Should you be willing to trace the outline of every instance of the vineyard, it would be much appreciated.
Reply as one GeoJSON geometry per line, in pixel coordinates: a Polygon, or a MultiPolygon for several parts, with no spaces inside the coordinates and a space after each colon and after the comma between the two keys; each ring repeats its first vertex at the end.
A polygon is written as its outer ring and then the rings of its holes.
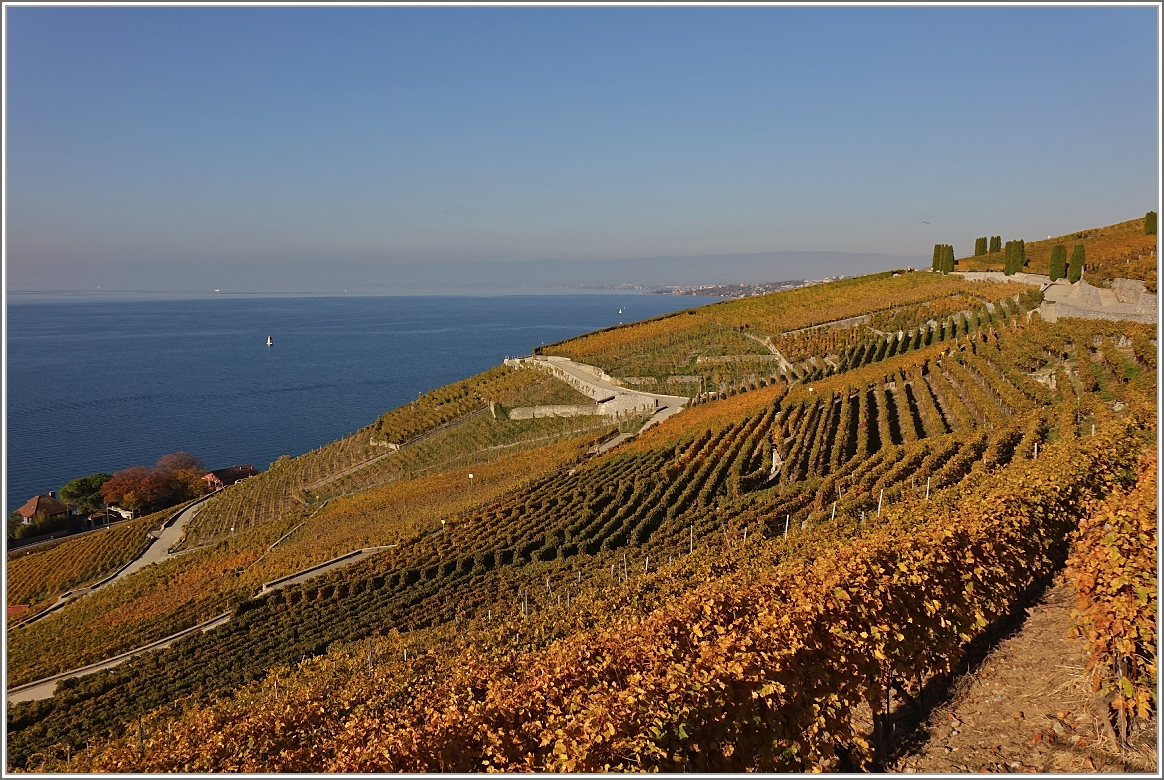
{"type": "Polygon", "coordinates": [[[1143,692],[1154,686],[1154,610],[1102,582],[1126,581],[1117,564],[1141,569],[1148,542],[1105,558],[1102,531],[1124,504],[1146,507],[1121,518],[1130,535],[1147,535],[1148,467],[1135,464],[1156,433],[1156,332],[1152,326],[1101,321],[1041,321],[1032,289],[922,273],[879,275],[712,306],[585,336],[545,348],[628,378],[696,375],[705,385],[697,403],[603,455],[587,455],[616,428],[596,418],[505,419],[505,406],[569,402],[571,390],[537,372],[500,368],[422,396],[354,435],[225,490],[188,525],[187,552],[9,635],[9,682],[13,685],[129,649],[230,609],[231,621],[106,671],[63,682],[53,698],[9,707],[9,767],[62,771],[413,771],[530,770],[796,771],[878,769],[893,738],[890,714],[917,698],[926,682],[950,673],[971,641],[1068,559],[1072,530],[1080,528],[1072,565],[1092,585],[1089,619],[1099,686],[1133,684],[1124,710],[1138,717],[1156,711],[1143,692]],[[390,548],[297,585],[256,595],[264,583],[358,548],[390,548]],[[1132,642],[1105,643],[1113,614],[1135,626],[1132,642]],[[777,369],[771,346],[795,362],[791,376],[777,369]],[[865,314],[861,323],[802,330],[865,314]]]}
{"type": "Polygon", "coordinates": [[[1126,742],[1135,720],[1146,721],[1157,708],[1158,651],[1155,643],[1157,634],[1157,457],[1154,449],[1140,460],[1135,486],[1114,493],[1075,531],[1075,545],[1067,570],[1078,591],[1077,629],[1087,642],[1093,686],[1100,695],[1111,700],[1121,741],[1126,742]]]}
{"type": "MultiPolygon", "coordinates": [[[[1140,218],[1116,224],[1026,243],[1025,250],[1027,262],[1024,272],[1049,275],[1051,250],[1057,244],[1063,244],[1069,252],[1077,243],[1085,247],[1088,268],[1082,277],[1095,286],[1107,287],[1112,279],[1119,277],[1144,280],[1150,292],[1156,292],[1157,264],[1157,236],[1144,234],[1144,218],[1140,218]]],[[[1003,270],[1003,254],[998,253],[958,259],[958,271],[1003,270]]]]}
{"type": "MultiPolygon", "coordinates": [[[[246,771],[469,771],[477,768],[582,771],[652,768],[670,771],[869,769],[883,753],[889,698],[914,696],[927,678],[946,673],[958,662],[961,648],[1064,554],[1060,540],[1089,497],[1106,494],[1130,460],[1126,426],[1100,438],[1062,440],[1045,451],[1042,464],[1027,460],[1000,479],[965,485],[973,511],[954,490],[927,506],[901,506],[880,522],[848,529],[846,536],[807,532],[800,547],[783,538],[733,542],[618,581],[588,567],[579,588],[561,580],[522,594],[521,607],[427,631],[391,634],[376,641],[336,644],[328,655],[281,665],[225,700],[157,709],[120,738],[95,749],[32,755],[48,768],[90,771],[207,771],[226,767],[246,771]]],[[[321,588],[314,599],[343,599],[321,588]]]]}
{"type": "Polygon", "coordinates": [[[88,663],[137,647],[221,613],[255,594],[263,583],[309,567],[356,548],[392,544],[408,536],[428,534],[477,505],[520,487],[523,483],[575,461],[601,436],[583,435],[549,447],[507,454],[482,467],[474,466],[475,484],[470,486],[466,470],[404,481],[329,503],[314,513],[293,514],[275,522],[235,532],[216,544],[148,568],[128,578],[121,587],[102,590],[50,618],[9,634],[9,683],[14,685],[88,663]]]}
{"type": "Polygon", "coordinates": [[[995,322],[1012,315],[1006,304],[1023,313],[1039,305],[1028,284],[971,282],[929,273],[889,272],[786,292],[721,303],[626,326],[615,327],[545,347],[543,351],[601,367],[613,376],[640,382],[666,383],[674,393],[723,395],[743,387],[755,388],[774,380],[794,381],[817,378],[848,368],[840,360],[872,359],[889,335],[909,335],[911,342],[919,337],[926,344],[951,336],[952,319],[995,322]],[[785,369],[775,352],[794,364],[790,372],[785,369]]]}
{"type": "Polygon", "coordinates": [[[149,531],[157,527],[175,511],[172,509],[122,523],[79,539],[71,539],[43,552],[34,552],[10,560],[7,567],[7,598],[9,604],[27,603],[36,606],[66,591],[89,584],[115,571],[135,557],[147,545],[149,531]]]}
{"type": "Polygon", "coordinates": [[[325,499],[451,466],[479,463],[526,446],[535,446],[604,426],[599,419],[581,423],[558,420],[512,421],[489,414],[488,401],[510,406],[550,403],[579,403],[591,401],[563,382],[540,372],[500,367],[423,396],[416,402],[387,413],[374,424],[298,458],[281,457],[264,473],[235,485],[209,501],[189,526],[181,547],[187,549],[205,545],[231,533],[308,511],[310,506],[325,499]],[[390,438],[395,447],[387,447],[390,438]]]}

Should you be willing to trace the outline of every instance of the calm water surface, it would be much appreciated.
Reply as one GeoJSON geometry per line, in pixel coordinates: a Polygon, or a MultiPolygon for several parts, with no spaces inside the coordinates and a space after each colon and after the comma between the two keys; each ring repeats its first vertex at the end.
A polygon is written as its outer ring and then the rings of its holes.
{"type": "Polygon", "coordinates": [[[532,347],[599,328],[707,303],[710,299],[661,295],[591,294],[493,297],[274,298],[33,302],[9,301],[7,345],[7,512],[35,494],[55,489],[76,476],[154,463],[162,453],[189,450],[214,468],[249,462],[263,470],[280,454],[298,455],[349,433],[424,392],[499,364],[506,355],[528,354],[532,347]]]}

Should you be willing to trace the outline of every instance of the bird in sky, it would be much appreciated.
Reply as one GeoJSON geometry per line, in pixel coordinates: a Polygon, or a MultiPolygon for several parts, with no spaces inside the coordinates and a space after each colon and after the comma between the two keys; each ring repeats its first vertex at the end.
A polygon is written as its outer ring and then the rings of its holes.
{"type": "Polygon", "coordinates": [[[922,224],[929,224],[928,222],[924,221],[923,220],[922,224]]]}

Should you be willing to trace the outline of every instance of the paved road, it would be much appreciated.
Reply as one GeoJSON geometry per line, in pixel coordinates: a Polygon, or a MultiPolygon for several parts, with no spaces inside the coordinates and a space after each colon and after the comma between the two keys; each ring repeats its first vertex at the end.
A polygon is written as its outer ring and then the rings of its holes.
{"type": "Polygon", "coordinates": [[[592,396],[598,398],[605,396],[639,397],[652,400],[657,411],[637,432],[619,434],[597,448],[596,453],[601,454],[681,411],[689,401],[688,397],[651,393],[616,385],[599,375],[599,370],[561,357],[548,358],[543,356],[523,359],[527,362],[561,371],[577,381],[590,387],[592,396]]]}
{"type": "Polygon", "coordinates": [[[112,576],[86,587],[78,588],[61,595],[53,605],[38,615],[20,624],[24,626],[34,623],[54,613],[73,601],[114,583],[152,564],[180,554],[169,552],[169,548],[173,546],[181,537],[184,526],[196,515],[203,505],[203,500],[188,506],[166,527],[159,532],[150,532],[155,539],[140,555],[112,576]]]}
{"type": "MultiPolygon", "coordinates": [[[[229,621],[232,613],[226,612],[208,621],[178,632],[143,646],[98,662],[12,688],[7,691],[9,703],[40,700],[50,698],[55,692],[58,682],[65,679],[80,677],[115,667],[136,656],[146,652],[167,647],[182,638],[198,631],[207,632],[229,621]]],[[[265,584],[259,594],[303,582],[337,568],[345,566],[396,546],[390,545],[380,547],[364,548],[328,561],[289,577],[265,584]]],[[[164,551],[177,537],[171,536],[157,541],[154,545],[164,551]]],[[[183,520],[175,521],[174,525],[190,520],[192,513],[183,520]]]]}
{"type": "Polygon", "coordinates": [[[652,393],[616,385],[600,377],[595,369],[564,358],[555,357],[551,360],[543,356],[538,356],[526,361],[553,367],[588,385],[608,395],[637,396],[654,399],[659,409],[668,407],[676,411],[686,405],[688,399],[684,396],[676,396],[652,393]]]}
{"type": "Polygon", "coordinates": [[[126,577],[148,566],[171,557],[170,548],[180,540],[185,526],[202,508],[204,504],[200,502],[187,507],[169,526],[162,529],[155,542],[137,559],[119,574],[110,584],[126,577]]]}
{"type": "Polygon", "coordinates": [[[50,698],[55,692],[58,683],[62,680],[84,676],[107,669],[113,668],[136,656],[146,652],[167,647],[183,637],[199,631],[207,632],[225,623],[230,619],[231,613],[226,612],[210,620],[163,638],[152,643],[101,661],[7,690],[7,699],[10,704],[26,701],[34,701],[50,698]]]}

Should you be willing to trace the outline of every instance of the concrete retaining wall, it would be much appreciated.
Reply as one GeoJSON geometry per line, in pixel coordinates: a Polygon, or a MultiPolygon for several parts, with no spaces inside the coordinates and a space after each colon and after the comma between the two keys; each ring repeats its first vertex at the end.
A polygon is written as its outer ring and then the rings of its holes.
{"type": "Polygon", "coordinates": [[[1124,320],[1150,324],[1154,324],[1157,320],[1156,311],[1146,312],[1137,311],[1134,307],[1121,305],[1118,307],[1110,306],[1099,308],[1084,307],[1073,305],[1069,302],[1062,300],[1049,305],[1054,307],[1051,313],[1054,318],[1071,317],[1090,319],[1124,320]]]}
{"type": "Polygon", "coordinates": [[[744,362],[781,362],[781,356],[774,354],[752,354],[748,355],[706,356],[701,356],[697,357],[697,364],[720,364],[744,362]]]}
{"type": "Polygon", "coordinates": [[[1112,281],[1111,288],[1115,294],[1118,301],[1122,304],[1136,305],[1138,313],[1145,314],[1157,311],[1158,301],[1157,295],[1146,292],[1144,281],[1122,278],[1117,278],[1112,281]]]}
{"type": "Polygon", "coordinates": [[[1014,281],[1034,285],[1042,286],[1051,283],[1049,276],[1040,274],[1018,273],[1008,276],[999,271],[964,271],[955,273],[969,281],[1014,281]]]}
{"type": "Polygon", "coordinates": [[[547,405],[527,407],[518,407],[507,410],[509,419],[528,419],[552,417],[594,416],[603,414],[602,405],[598,404],[590,405],[547,405]]]}
{"type": "Polygon", "coordinates": [[[1078,295],[1081,303],[1087,306],[1092,306],[1097,307],[1102,306],[1102,301],[1099,288],[1094,287],[1084,280],[1078,281],[1078,295]]]}
{"type": "MultiPolygon", "coordinates": [[[[549,356],[538,361],[522,358],[509,358],[504,361],[505,365],[518,368],[528,364],[536,369],[546,371],[588,396],[597,400],[605,400],[609,395],[609,391],[599,388],[580,380],[557,366],[555,362],[568,360],[565,358],[549,356]]],[[[575,364],[580,368],[600,379],[616,386],[622,386],[622,382],[593,367],[575,364]]]]}

